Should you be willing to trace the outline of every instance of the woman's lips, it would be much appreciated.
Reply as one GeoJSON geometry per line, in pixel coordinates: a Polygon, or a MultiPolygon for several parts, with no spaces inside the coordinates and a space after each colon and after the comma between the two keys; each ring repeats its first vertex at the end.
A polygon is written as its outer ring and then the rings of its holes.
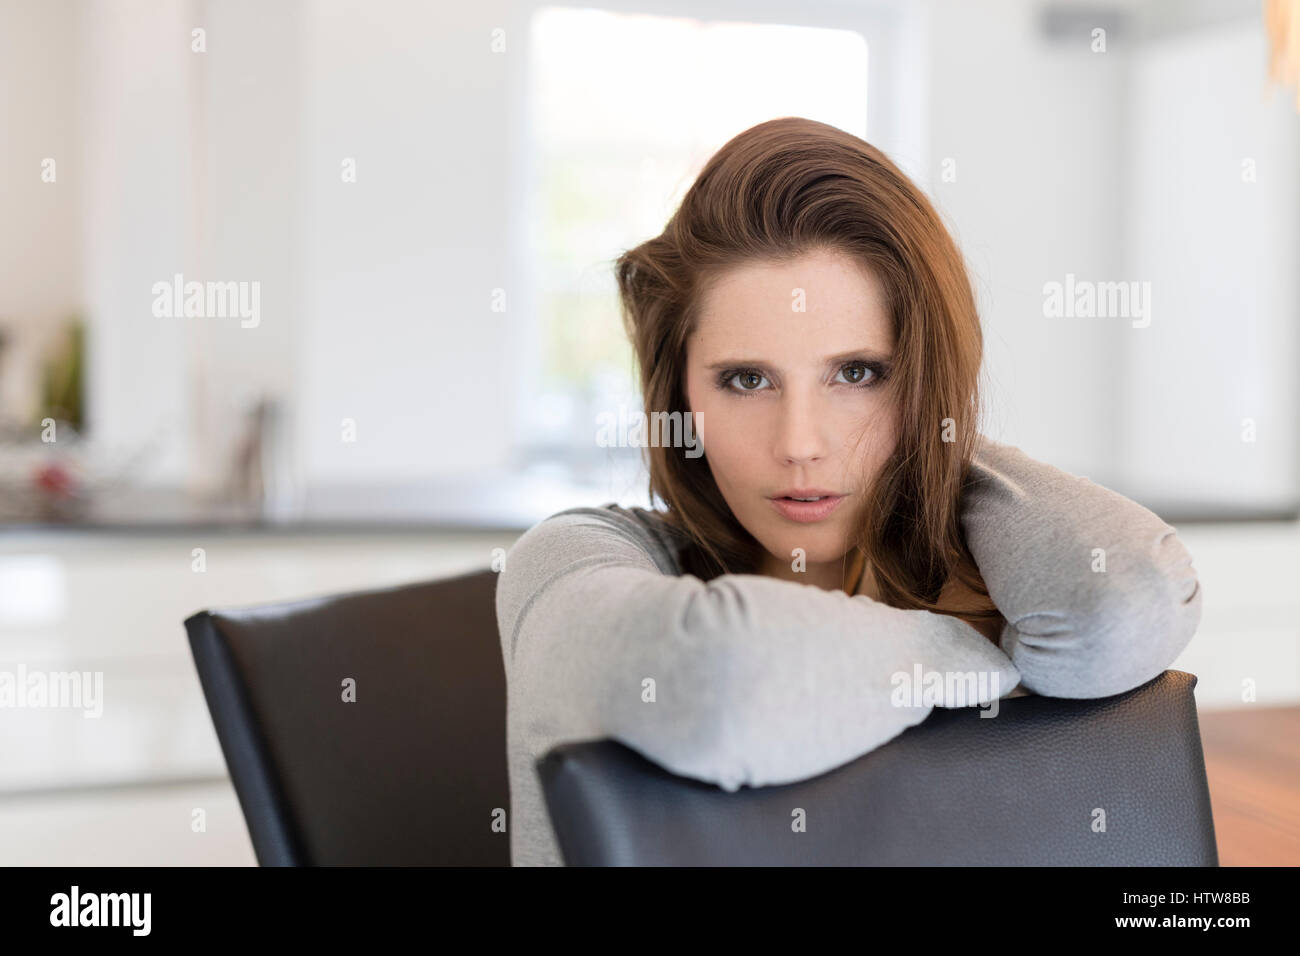
{"type": "Polygon", "coordinates": [[[769,499],[780,514],[789,520],[805,523],[823,520],[837,508],[845,496],[841,495],[826,495],[815,501],[800,501],[785,497],[778,497],[769,499]]]}

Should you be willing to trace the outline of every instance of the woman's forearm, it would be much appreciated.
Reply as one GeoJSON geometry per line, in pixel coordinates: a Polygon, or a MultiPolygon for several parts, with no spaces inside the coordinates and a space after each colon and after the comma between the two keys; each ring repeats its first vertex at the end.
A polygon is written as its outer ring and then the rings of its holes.
{"type": "Polygon", "coordinates": [[[993,600],[1008,621],[999,645],[1017,665],[1025,688],[1043,695],[1074,698],[1107,696],[1137,687],[1166,670],[1191,639],[1201,619],[1201,592],[1191,556],[1171,526],[1137,503],[1095,483],[1036,460],[1012,446],[980,436],[971,470],[975,481],[963,499],[962,522],[967,542],[993,600]]]}
{"type": "Polygon", "coordinates": [[[933,706],[965,706],[997,700],[1014,689],[1020,677],[1006,656],[967,624],[952,616],[894,608],[866,598],[757,575],[723,575],[706,583],[692,576],[663,573],[631,520],[606,509],[581,509],[552,517],[523,536],[510,552],[498,587],[497,608],[516,730],[538,756],[562,741],[607,737],[618,739],[675,773],[714,782],[728,789],[791,782],[833,769],[871,750],[926,718],[933,706]],[[939,699],[914,706],[910,687],[918,675],[944,685],[939,699]]]}

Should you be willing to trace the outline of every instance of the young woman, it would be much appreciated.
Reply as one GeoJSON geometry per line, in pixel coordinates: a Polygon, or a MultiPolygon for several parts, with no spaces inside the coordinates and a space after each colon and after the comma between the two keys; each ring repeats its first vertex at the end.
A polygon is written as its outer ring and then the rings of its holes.
{"type": "Polygon", "coordinates": [[[580,507],[556,514],[523,534],[507,555],[495,599],[507,677],[512,856],[516,865],[560,865],[533,763],[561,741],[614,737],[674,773],[734,788],[793,782],[847,763],[925,719],[933,706],[991,704],[1013,692],[1077,698],[1116,695],[1160,675],[1189,642],[1201,618],[1201,592],[1188,550],[1160,517],[1115,492],[1035,460],[976,431],[982,332],[963,260],[928,199],[880,151],[848,133],[815,121],[787,117],[758,125],[733,138],[707,163],[662,234],[621,255],[616,271],[628,330],[638,356],[645,410],[694,414],[703,455],[650,443],[650,493],[664,508],[580,507]],[[972,694],[921,704],[895,690],[915,674],[980,676],[972,694]]]}

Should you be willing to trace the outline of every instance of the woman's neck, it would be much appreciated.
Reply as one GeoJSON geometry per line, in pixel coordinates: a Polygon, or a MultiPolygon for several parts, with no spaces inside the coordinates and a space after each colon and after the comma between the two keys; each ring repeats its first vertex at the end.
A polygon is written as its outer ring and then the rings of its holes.
{"type": "MultiPolygon", "coordinates": [[[[759,574],[793,582],[815,586],[827,590],[841,590],[854,584],[855,572],[862,562],[854,563],[850,555],[838,561],[821,563],[807,563],[804,570],[795,570],[790,562],[784,562],[764,553],[759,574]]],[[[868,564],[862,571],[855,594],[863,594],[878,600],[874,579],[868,564]]]]}

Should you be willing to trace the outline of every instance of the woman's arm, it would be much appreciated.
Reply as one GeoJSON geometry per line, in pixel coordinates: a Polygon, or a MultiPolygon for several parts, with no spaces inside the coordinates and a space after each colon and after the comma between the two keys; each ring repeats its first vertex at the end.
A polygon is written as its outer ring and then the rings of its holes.
{"type": "Polygon", "coordinates": [[[867,598],[757,575],[726,575],[704,582],[693,576],[667,573],[654,560],[655,545],[634,518],[610,509],[580,508],[554,515],[524,534],[508,552],[497,590],[497,612],[515,731],[538,757],[562,741],[613,737],[673,772],[733,789],[790,782],[823,773],[874,749],[929,715],[931,704],[894,706],[895,674],[961,674],[986,683],[968,698],[946,681],[942,707],[987,703],[1011,692],[1020,678],[1006,656],[967,624],[952,616],[893,608],[867,598]]]}
{"type": "Polygon", "coordinates": [[[1109,696],[1137,687],[1165,671],[1191,639],[1200,621],[1202,594],[1190,555],[1173,528],[1148,509],[1096,483],[1032,459],[1017,448],[980,436],[972,466],[975,481],[963,498],[962,522],[968,545],[994,602],[1007,620],[999,645],[1019,669],[1024,688],[1042,695],[1070,698],[1109,696]]]}

